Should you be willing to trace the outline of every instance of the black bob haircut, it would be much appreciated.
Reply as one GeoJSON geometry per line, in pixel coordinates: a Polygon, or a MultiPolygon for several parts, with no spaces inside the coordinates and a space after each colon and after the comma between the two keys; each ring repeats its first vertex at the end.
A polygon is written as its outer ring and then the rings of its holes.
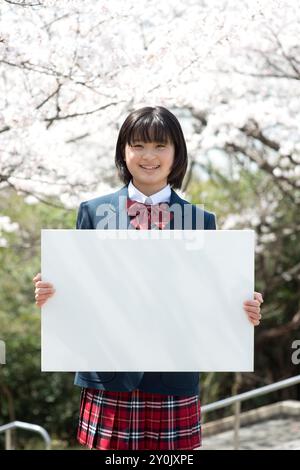
{"type": "Polygon", "coordinates": [[[175,115],[165,108],[161,106],[145,107],[135,110],[128,115],[120,129],[116,145],[115,162],[120,179],[127,185],[133,177],[128,170],[125,160],[125,148],[126,144],[131,145],[138,140],[145,142],[155,142],[166,143],[170,141],[174,144],[175,152],[173,165],[170,173],[168,176],[168,182],[173,189],[180,189],[187,169],[187,163],[188,161],[186,143],[181,126],[175,115]]]}

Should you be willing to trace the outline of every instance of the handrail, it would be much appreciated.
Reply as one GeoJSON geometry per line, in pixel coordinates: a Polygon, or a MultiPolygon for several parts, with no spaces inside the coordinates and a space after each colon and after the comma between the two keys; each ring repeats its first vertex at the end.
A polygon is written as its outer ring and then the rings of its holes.
{"type": "Polygon", "coordinates": [[[234,449],[239,449],[239,438],[240,418],[240,414],[241,402],[252,398],[270,393],[278,390],[284,388],[300,383],[300,375],[297,375],[274,383],[246,392],[224,399],[215,402],[210,404],[205,405],[201,407],[201,412],[202,414],[218,409],[226,407],[231,405],[235,405],[234,437],[234,449]]]}
{"type": "MultiPolygon", "coordinates": [[[[300,383],[300,375],[298,375],[281,381],[271,384],[221,400],[201,407],[201,414],[232,405],[235,405],[234,439],[234,449],[239,449],[240,410],[242,401],[263,395],[300,383]]],[[[0,426],[0,433],[5,431],[6,439],[6,443],[5,447],[7,451],[12,449],[11,438],[11,430],[15,428],[19,428],[32,431],[40,434],[43,438],[45,442],[47,450],[51,449],[51,439],[47,431],[42,427],[38,425],[17,421],[16,421],[0,426]]]]}
{"type": "Polygon", "coordinates": [[[46,449],[49,450],[51,449],[51,439],[47,431],[42,427],[38,425],[33,424],[19,421],[13,421],[13,422],[0,426],[0,433],[5,432],[5,450],[11,450],[13,449],[11,437],[11,430],[17,428],[18,428],[35,432],[41,435],[45,441],[46,449]]]}

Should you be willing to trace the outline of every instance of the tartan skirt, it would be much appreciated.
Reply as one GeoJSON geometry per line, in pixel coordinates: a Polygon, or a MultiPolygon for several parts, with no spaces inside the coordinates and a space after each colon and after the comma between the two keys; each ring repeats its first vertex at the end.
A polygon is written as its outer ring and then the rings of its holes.
{"type": "Polygon", "coordinates": [[[201,446],[201,415],[200,400],[198,396],[179,396],[145,392],[138,389],[130,392],[117,392],[107,391],[90,388],[82,388],[81,393],[80,412],[77,439],[79,443],[91,449],[108,450],[159,450],[194,449],[201,446]]]}

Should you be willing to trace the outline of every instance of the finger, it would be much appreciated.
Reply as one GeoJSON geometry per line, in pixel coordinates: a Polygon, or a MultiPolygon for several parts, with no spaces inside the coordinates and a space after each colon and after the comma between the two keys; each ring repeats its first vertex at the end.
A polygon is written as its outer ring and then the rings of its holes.
{"type": "Polygon", "coordinates": [[[32,280],[34,281],[42,279],[41,278],[41,273],[37,273],[33,278],[32,280]]]}
{"type": "Polygon", "coordinates": [[[252,319],[253,320],[259,320],[263,317],[259,314],[256,314],[256,315],[252,313],[253,314],[248,314],[248,318],[252,319]]]}
{"type": "Polygon", "coordinates": [[[256,313],[260,313],[260,307],[245,306],[244,309],[245,311],[250,313],[251,312],[252,312],[256,314],[256,313]]]}
{"type": "Polygon", "coordinates": [[[40,298],[38,298],[34,301],[38,304],[43,304],[47,302],[49,298],[50,297],[44,297],[40,298]]]}
{"type": "Polygon", "coordinates": [[[53,284],[48,282],[39,281],[36,283],[36,287],[46,288],[47,287],[52,288],[53,286],[53,284]]]}
{"type": "Polygon", "coordinates": [[[259,325],[260,323],[261,322],[257,319],[249,318],[248,316],[248,320],[251,321],[249,322],[255,326],[259,325]]]}
{"type": "Polygon", "coordinates": [[[40,287],[35,289],[35,293],[37,294],[41,293],[41,294],[53,292],[56,290],[53,288],[47,287],[49,288],[42,288],[40,287]]]}
{"type": "Polygon", "coordinates": [[[260,302],[257,300],[248,300],[244,302],[243,305],[246,306],[255,306],[259,307],[260,306],[260,302]]]}
{"type": "Polygon", "coordinates": [[[35,299],[47,299],[55,294],[53,293],[47,293],[45,294],[35,294],[35,299]]]}
{"type": "Polygon", "coordinates": [[[260,313],[256,314],[252,314],[254,313],[248,315],[250,316],[254,319],[262,320],[260,319],[262,319],[262,315],[260,313]]]}
{"type": "Polygon", "coordinates": [[[262,294],[258,292],[254,292],[254,299],[258,300],[260,303],[263,303],[264,299],[263,301],[263,297],[262,294]]]}
{"type": "Polygon", "coordinates": [[[38,300],[46,300],[54,294],[48,293],[50,294],[45,294],[43,295],[39,294],[35,295],[35,299],[38,300]]]}
{"type": "Polygon", "coordinates": [[[54,292],[50,292],[48,293],[39,293],[35,294],[35,298],[38,299],[46,299],[51,296],[54,295],[54,292]]]}

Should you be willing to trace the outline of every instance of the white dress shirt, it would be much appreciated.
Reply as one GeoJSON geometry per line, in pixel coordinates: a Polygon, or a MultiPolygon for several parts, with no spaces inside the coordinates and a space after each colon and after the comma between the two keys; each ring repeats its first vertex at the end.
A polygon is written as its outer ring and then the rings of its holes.
{"type": "Polygon", "coordinates": [[[171,188],[169,184],[167,184],[164,188],[150,196],[146,196],[133,185],[132,180],[131,180],[128,186],[128,197],[132,200],[134,200],[144,204],[158,204],[164,202],[170,203],[171,192],[171,188]]]}

